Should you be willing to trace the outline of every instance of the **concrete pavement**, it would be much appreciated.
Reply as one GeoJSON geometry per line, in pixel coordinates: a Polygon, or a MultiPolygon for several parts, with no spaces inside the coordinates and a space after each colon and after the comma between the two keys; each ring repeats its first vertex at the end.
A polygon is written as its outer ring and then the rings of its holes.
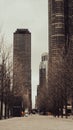
{"type": "Polygon", "coordinates": [[[1,120],[0,123],[0,130],[73,130],[73,119],[64,119],[58,118],[60,119],[50,116],[43,116],[35,115],[31,115],[27,117],[18,117],[5,120],[1,120]]]}

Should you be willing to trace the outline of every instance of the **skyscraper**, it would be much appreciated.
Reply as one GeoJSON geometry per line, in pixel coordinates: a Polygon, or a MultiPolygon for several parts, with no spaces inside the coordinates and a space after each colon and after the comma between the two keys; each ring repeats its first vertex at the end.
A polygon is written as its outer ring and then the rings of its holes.
{"type": "Polygon", "coordinates": [[[41,57],[41,60],[39,68],[39,84],[37,88],[37,96],[36,105],[38,108],[39,109],[43,109],[42,106],[42,105],[46,107],[45,103],[43,102],[46,102],[46,98],[45,97],[47,96],[48,88],[48,53],[43,53],[41,57]],[[42,97],[43,97],[43,98],[42,99],[42,97]]]}
{"type": "Polygon", "coordinates": [[[48,11],[49,17],[49,50],[50,58],[50,62],[52,62],[52,65],[55,61],[57,63],[60,59],[61,61],[61,56],[62,58],[63,54],[70,53],[72,56],[73,48],[72,42],[73,38],[73,2],[72,0],[68,1],[70,0],[48,0],[48,5],[49,13],[48,11]]]}
{"type": "MultiPolygon", "coordinates": [[[[71,96],[73,93],[72,94],[73,88],[72,89],[73,79],[73,0],[48,0],[48,18],[49,40],[49,63],[48,70],[49,70],[48,74],[49,80],[48,79],[49,91],[49,97],[53,97],[51,98],[53,99],[55,98],[58,104],[58,102],[62,105],[63,108],[64,104],[66,108],[67,106],[67,104],[70,98],[71,101],[71,96]],[[65,102],[62,98],[63,104],[61,104],[59,96],[61,97],[64,96],[65,102]],[[53,94],[53,96],[50,95],[51,91],[53,94]],[[55,96],[58,97],[58,101],[57,100],[55,97],[55,96]],[[59,91],[60,89],[61,91],[59,91]],[[62,91],[62,93],[60,92],[62,91]]],[[[72,98],[72,105],[73,103],[73,96],[72,98]]],[[[56,108],[54,105],[53,109],[56,108]]],[[[57,104],[53,101],[52,105],[53,103],[57,104]]],[[[65,110],[66,114],[67,114],[67,109],[66,112],[65,110]]],[[[59,105],[58,108],[60,107],[59,105]]]]}
{"type": "Polygon", "coordinates": [[[60,57],[63,52],[63,51],[65,44],[65,31],[64,16],[64,0],[48,0],[49,5],[48,9],[49,7],[49,52],[50,56],[49,59],[50,57],[50,62],[58,62],[58,61],[60,57]]]}
{"type": "Polygon", "coordinates": [[[41,57],[41,60],[39,68],[39,83],[40,87],[47,87],[48,75],[48,53],[43,53],[41,57]]]}
{"type": "Polygon", "coordinates": [[[22,97],[24,106],[29,107],[30,107],[31,103],[31,34],[28,29],[17,29],[15,33],[14,34],[14,39],[13,54],[13,92],[15,96],[20,96],[22,97]]]}

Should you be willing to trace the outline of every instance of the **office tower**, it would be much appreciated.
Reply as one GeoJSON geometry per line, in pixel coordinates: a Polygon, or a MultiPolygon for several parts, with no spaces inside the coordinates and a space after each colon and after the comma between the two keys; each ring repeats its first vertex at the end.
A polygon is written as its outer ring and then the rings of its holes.
{"type": "Polygon", "coordinates": [[[48,53],[43,53],[41,57],[41,60],[39,68],[39,83],[40,87],[47,87],[48,75],[48,53]]]}
{"type": "Polygon", "coordinates": [[[31,34],[28,29],[18,29],[14,32],[14,36],[13,39],[14,37],[13,48],[13,92],[15,96],[19,96],[22,97],[23,101],[23,105],[25,108],[25,106],[30,108],[31,106],[31,34]]]}
{"type": "MultiPolygon", "coordinates": [[[[40,110],[41,108],[41,107],[42,102],[44,106],[45,104],[44,103],[45,98],[47,95],[48,90],[47,92],[48,88],[48,53],[43,53],[41,57],[41,60],[39,68],[39,85],[37,87],[37,96],[36,105],[40,110]],[[43,100],[42,98],[43,96],[43,100]],[[44,98],[44,96],[45,96],[45,97],[44,98]]],[[[46,102],[46,101],[45,100],[45,102],[46,102]]],[[[46,107],[47,106],[45,106],[45,107],[46,107]]]]}
{"type": "MultiPolygon", "coordinates": [[[[48,66],[49,70],[48,73],[49,81],[48,79],[49,92],[50,98],[51,96],[53,100],[55,98],[56,102],[62,105],[60,106],[58,106],[58,108],[63,107],[65,104],[66,114],[67,116],[67,107],[68,101],[72,99],[72,107],[73,105],[73,97],[71,97],[73,89],[72,90],[73,78],[73,1],[71,0],[48,0],[48,18],[49,40],[49,62],[48,66]],[[61,97],[63,96],[65,100],[64,101],[61,97]],[[52,96],[50,94],[52,91],[52,96]],[[58,97],[58,101],[56,97],[58,97]],[[62,103],[60,102],[62,99],[62,103]]],[[[57,109],[54,105],[53,109],[57,109]]],[[[54,100],[53,101],[52,105],[53,104],[55,103],[54,100]]]]}
{"type": "Polygon", "coordinates": [[[50,57],[49,55],[50,61],[52,64],[59,61],[61,57],[60,57],[63,52],[65,44],[65,26],[64,19],[65,21],[64,16],[64,0],[48,0],[49,7],[48,5],[49,13],[49,53],[50,57]]]}
{"type": "Polygon", "coordinates": [[[56,62],[57,64],[60,60],[61,63],[62,57],[62,56],[69,53],[69,54],[71,57],[72,59],[73,51],[73,46],[72,42],[73,38],[73,2],[72,0],[68,1],[70,0],[48,0],[48,12],[49,18],[48,16],[49,20],[48,19],[49,26],[48,24],[49,30],[49,55],[50,61],[52,64],[56,62]]]}

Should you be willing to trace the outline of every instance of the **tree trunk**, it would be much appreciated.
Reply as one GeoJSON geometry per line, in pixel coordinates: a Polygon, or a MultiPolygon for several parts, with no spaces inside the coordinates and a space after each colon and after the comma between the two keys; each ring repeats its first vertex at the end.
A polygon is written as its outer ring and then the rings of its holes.
{"type": "Polygon", "coordinates": [[[3,92],[1,95],[1,112],[0,119],[2,119],[3,115],[3,92]]]}
{"type": "Polygon", "coordinates": [[[68,118],[67,107],[67,99],[65,102],[65,117],[68,118]]]}
{"type": "Polygon", "coordinates": [[[4,117],[6,120],[7,114],[7,103],[5,101],[5,113],[4,117]]]}

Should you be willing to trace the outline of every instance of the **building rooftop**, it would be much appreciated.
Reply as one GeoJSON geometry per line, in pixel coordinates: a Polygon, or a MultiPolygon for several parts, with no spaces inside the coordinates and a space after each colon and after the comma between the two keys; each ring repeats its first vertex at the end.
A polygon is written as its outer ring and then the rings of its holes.
{"type": "Polygon", "coordinates": [[[47,52],[43,53],[41,56],[41,60],[44,61],[48,61],[48,57],[49,57],[47,52]]]}
{"type": "Polygon", "coordinates": [[[16,34],[31,34],[29,30],[27,29],[18,29],[13,33],[16,34]]]}

